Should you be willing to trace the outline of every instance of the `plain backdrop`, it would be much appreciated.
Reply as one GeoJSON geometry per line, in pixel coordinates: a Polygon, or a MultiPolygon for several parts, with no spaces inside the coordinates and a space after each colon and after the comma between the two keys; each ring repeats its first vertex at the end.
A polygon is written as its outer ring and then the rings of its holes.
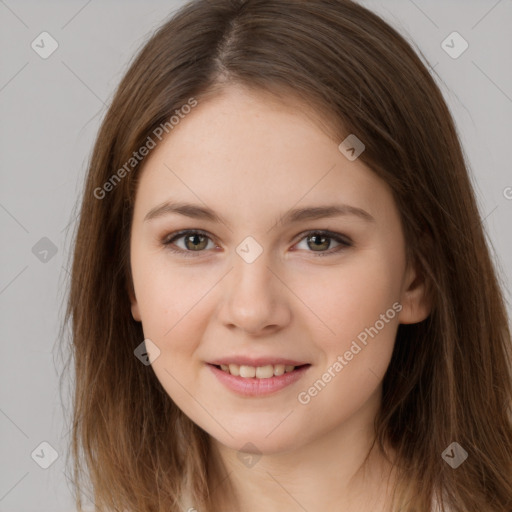
{"type": "MultiPolygon", "coordinates": [[[[62,362],[56,347],[69,275],[67,266],[73,223],[73,208],[80,196],[87,164],[97,130],[115,89],[135,53],[159,25],[184,3],[180,1],[26,1],[0,0],[0,160],[1,164],[0,219],[2,234],[0,261],[1,357],[0,398],[0,512],[73,512],[65,466],[68,437],[59,387],[62,362]],[[47,52],[55,40],[58,47],[48,58],[41,58],[43,36],[47,52]],[[53,454],[56,459],[46,470],[40,466],[51,463],[53,454]]],[[[512,118],[512,1],[374,0],[361,2],[397,28],[422,54],[431,68],[453,114],[468,159],[479,202],[483,225],[487,231],[509,304],[512,273],[512,181],[510,154],[512,118]],[[443,50],[442,42],[456,30],[470,46],[456,59],[443,50]]],[[[456,35],[455,50],[462,48],[463,41],[456,35]]]]}

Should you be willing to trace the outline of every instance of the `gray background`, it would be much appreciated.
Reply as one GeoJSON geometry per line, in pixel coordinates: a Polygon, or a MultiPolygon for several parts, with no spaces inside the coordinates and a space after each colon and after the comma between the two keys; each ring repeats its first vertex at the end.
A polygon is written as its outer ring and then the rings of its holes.
{"type": "MultiPolygon", "coordinates": [[[[56,2],[0,0],[0,34],[1,52],[0,83],[0,155],[1,165],[0,220],[2,239],[0,262],[1,359],[0,396],[0,512],[70,512],[74,510],[64,470],[69,426],[64,420],[62,407],[59,384],[63,364],[56,343],[63,312],[63,300],[67,289],[69,245],[74,222],[73,209],[80,193],[93,141],[112,94],[134,54],[156,27],[184,2],[178,1],[65,1],[56,2]],[[48,59],[42,59],[30,46],[43,30],[49,32],[60,46],[48,59]],[[30,455],[45,440],[60,455],[48,469],[42,469],[30,455]],[[55,254],[41,252],[53,245],[55,254]]],[[[512,198],[512,188],[510,154],[512,115],[512,0],[466,1],[374,1],[359,2],[380,14],[420,50],[437,74],[436,78],[454,116],[471,169],[484,224],[491,242],[509,304],[512,273],[512,198]],[[455,30],[469,42],[469,47],[457,60],[450,57],[440,44],[455,30]]],[[[48,457],[49,449],[38,450],[40,461],[48,457]]]]}

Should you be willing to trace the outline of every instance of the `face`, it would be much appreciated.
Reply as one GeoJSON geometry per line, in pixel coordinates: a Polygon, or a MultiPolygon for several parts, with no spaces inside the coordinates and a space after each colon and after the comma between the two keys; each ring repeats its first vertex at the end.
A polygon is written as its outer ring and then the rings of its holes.
{"type": "Polygon", "coordinates": [[[274,453],[305,445],[350,422],[366,404],[378,402],[382,379],[389,363],[399,323],[416,323],[428,315],[414,271],[405,262],[405,245],[399,215],[388,186],[358,159],[351,161],[338,149],[338,143],[315,121],[314,113],[299,103],[279,103],[268,95],[230,86],[220,95],[198,104],[148,156],[138,184],[131,232],[130,255],[135,294],[131,298],[133,319],[141,321],[154,371],[169,396],[186,415],[223,445],[237,450],[251,442],[261,453],[274,453]],[[336,207],[335,215],[317,209],[336,207]],[[177,211],[175,205],[192,205],[177,211]]]}

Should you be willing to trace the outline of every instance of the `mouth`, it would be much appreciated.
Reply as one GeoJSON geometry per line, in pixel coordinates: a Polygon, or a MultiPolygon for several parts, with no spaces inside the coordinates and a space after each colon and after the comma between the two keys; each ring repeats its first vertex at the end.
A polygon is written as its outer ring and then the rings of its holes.
{"type": "Polygon", "coordinates": [[[309,364],[296,365],[275,364],[271,364],[260,366],[239,365],[231,363],[232,364],[210,364],[215,367],[215,368],[233,376],[249,379],[267,379],[284,375],[286,373],[290,373],[302,368],[312,366],[309,364]]]}
{"type": "Polygon", "coordinates": [[[238,365],[233,363],[229,364],[219,364],[207,363],[206,365],[221,384],[231,391],[239,395],[246,397],[261,397],[274,394],[286,387],[290,386],[300,380],[312,365],[310,364],[290,365],[279,364],[259,366],[238,365]]]}

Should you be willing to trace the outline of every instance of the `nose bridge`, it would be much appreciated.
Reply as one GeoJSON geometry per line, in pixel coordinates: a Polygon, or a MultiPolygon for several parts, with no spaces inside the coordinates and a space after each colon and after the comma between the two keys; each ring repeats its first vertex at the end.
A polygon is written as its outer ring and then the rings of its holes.
{"type": "Polygon", "coordinates": [[[271,264],[270,259],[265,253],[263,253],[253,261],[248,261],[238,255],[234,259],[234,278],[235,282],[242,291],[246,290],[253,293],[259,293],[263,287],[269,292],[268,286],[271,286],[271,281],[273,275],[269,268],[271,264]]]}
{"type": "Polygon", "coordinates": [[[253,260],[255,248],[249,241],[248,245],[240,244],[233,259],[233,269],[229,278],[225,283],[225,290],[221,318],[224,323],[234,325],[248,331],[257,331],[270,325],[274,326],[281,325],[286,322],[289,316],[288,306],[282,290],[283,286],[274,274],[269,253],[263,250],[253,260]]]}
{"type": "Polygon", "coordinates": [[[273,294],[275,292],[272,280],[275,279],[269,268],[271,263],[266,251],[264,251],[253,261],[244,259],[244,257],[237,254],[234,259],[234,267],[232,279],[231,294],[232,299],[236,299],[239,305],[243,307],[249,307],[254,310],[257,307],[261,309],[268,308],[270,303],[274,300],[273,294]]]}

